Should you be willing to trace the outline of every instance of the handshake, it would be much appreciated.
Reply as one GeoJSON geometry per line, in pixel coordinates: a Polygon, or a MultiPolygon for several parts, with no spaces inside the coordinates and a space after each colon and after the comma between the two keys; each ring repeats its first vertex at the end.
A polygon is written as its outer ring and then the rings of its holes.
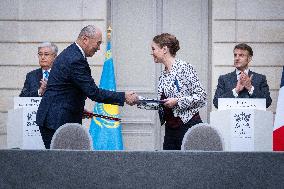
{"type": "Polygon", "coordinates": [[[131,91],[127,91],[129,92],[125,92],[125,101],[128,105],[132,106],[139,103],[139,98],[138,96],[135,92],[131,91]]]}

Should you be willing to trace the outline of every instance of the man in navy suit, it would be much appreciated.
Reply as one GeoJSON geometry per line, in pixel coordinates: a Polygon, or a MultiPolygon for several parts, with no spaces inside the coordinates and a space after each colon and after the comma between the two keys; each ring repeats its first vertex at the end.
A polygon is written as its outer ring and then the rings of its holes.
{"type": "Polygon", "coordinates": [[[266,105],[267,109],[271,104],[272,100],[270,96],[269,87],[265,76],[261,74],[256,73],[249,70],[249,64],[252,59],[253,51],[251,47],[244,43],[242,43],[235,46],[234,51],[234,65],[236,70],[230,73],[223,75],[219,76],[217,88],[214,96],[213,103],[216,108],[218,108],[218,98],[266,98],[266,105]]]}
{"type": "Polygon", "coordinates": [[[133,92],[120,92],[110,91],[98,88],[91,75],[91,70],[87,61],[86,57],[92,57],[100,48],[102,41],[102,33],[100,29],[90,24],[82,29],[75,43],[72,44],[60,53],[54,62],[49,77],[46,90],[39,106],[36,118],[36,122],[40,129],[41,135],[46,148],[49,149],[53,134],[61,126],[66,123],[82,123],[82,119],[86,97],[87,97],[94,101],[98,102],[123,106],[125,102],[130,105],[134,105],[138,100],[138,95],[133,92]]]}
{"type": "Polygon", "coordinates": [[[19,96],[22,97],[39,97],[43,95],[46,89],[46,86],[49,73],[52,65],[57,55],[58,51],[58,49],[56,45],[52,43],[48,42],[43,42],[38,48],[38,52],[39,64],[41,68],[34,70],[30,72],[26,75],[26,79],[24,85],[24,86],[19,96]]]}

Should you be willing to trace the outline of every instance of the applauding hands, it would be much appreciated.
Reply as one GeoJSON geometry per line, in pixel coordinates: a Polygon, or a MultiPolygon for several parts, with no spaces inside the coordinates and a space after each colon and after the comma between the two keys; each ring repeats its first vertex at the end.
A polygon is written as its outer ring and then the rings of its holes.
{"type": "Polygon", "coordinates": [[[253,75],[252,75],[249,77],[246,73],[242,72],[241,71],[240,78],[237,83],[236,90],[237,94],[238,93],[244,89],[248,89],[246,90],[250,91],[252,87],[251,79],[252,80],[253,75]]]}
{"type": "Polygon", "coordinates": [[[47,82],[47,80],[45,79],[41,79],[40,82],[40,87],[38,91],[39,95],[42,96],[46,90],[47,82]]]}

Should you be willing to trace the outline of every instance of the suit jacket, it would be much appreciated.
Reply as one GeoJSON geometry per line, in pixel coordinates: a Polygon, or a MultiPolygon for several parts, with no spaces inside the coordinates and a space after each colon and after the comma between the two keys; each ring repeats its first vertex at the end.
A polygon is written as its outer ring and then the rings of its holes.
{"type": "Polygon", "coordinates": [[[123,106],[125,99],[125,92],[118,92],[110,91],[98,88],[91,75],[91,70],[88,63],[75,43],[73,43],[64,50],[54,61],[49,77],[46,90],[43,96],[37,112],[36,121],[37,125],[50,128],[55,130],[65,123],[82,123],[82,116],[86,97],[88,97],[92,100],[98,102],[110,104],[114,104],[123,106]]]}
{"type": "MultiPolygon", "coordinates": [[[[249,95],[248,91],[245,89],[239,93],[238,98],[265,98],[266,100],[266,107],[268,108],[271,104],[272,100],[270,96],[269,87],[267,83],[266,77],[264,75],[249,71],[248,75],[251,76],[253,73],[252,82],[253,87],[254,85],[254,90],[252,95],[249,95]]],[[[237,82],[237,76],[235,71],[232,72],[225,75],[221,75],[218,80],[218,83],[216,91],[214,96],[213,103],[216,108],[218,108],[218,98],[235,98],[232,91],[236,86],[237,82]]]]}
{"type": "Polygon", "coordinates": [[[40,68],[35,70],[34,70],[30,72],[26,75],[26,79],[24,85],[24,86],[19,96],[22,97],[39,97],[38,92],[39,87],[40,89],[40,80],[41,80],[43,75],[42,74],[42,69],[40,68]]]}

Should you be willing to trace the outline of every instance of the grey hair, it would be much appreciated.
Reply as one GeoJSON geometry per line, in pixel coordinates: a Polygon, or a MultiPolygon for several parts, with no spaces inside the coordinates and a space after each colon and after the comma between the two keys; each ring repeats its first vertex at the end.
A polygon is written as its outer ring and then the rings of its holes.
{"type": "Polygon", "coordinates": [[[45,42],[41,43],[38,47],[38,51],[42,48],[46,47],[50,47],[52,51],[56,56],[58,52],[58,48],[54,43],[48,42],[45,42]]]}
{"type": "Polygon", "coordinates": [[[85,26],[81,31],[79,34],[78,38],[80,38],[84,36],[90,37],[95,36],[96,32],[97,32],[97,28],[93,25],[87,25],[89,26],[85,26]]]}

